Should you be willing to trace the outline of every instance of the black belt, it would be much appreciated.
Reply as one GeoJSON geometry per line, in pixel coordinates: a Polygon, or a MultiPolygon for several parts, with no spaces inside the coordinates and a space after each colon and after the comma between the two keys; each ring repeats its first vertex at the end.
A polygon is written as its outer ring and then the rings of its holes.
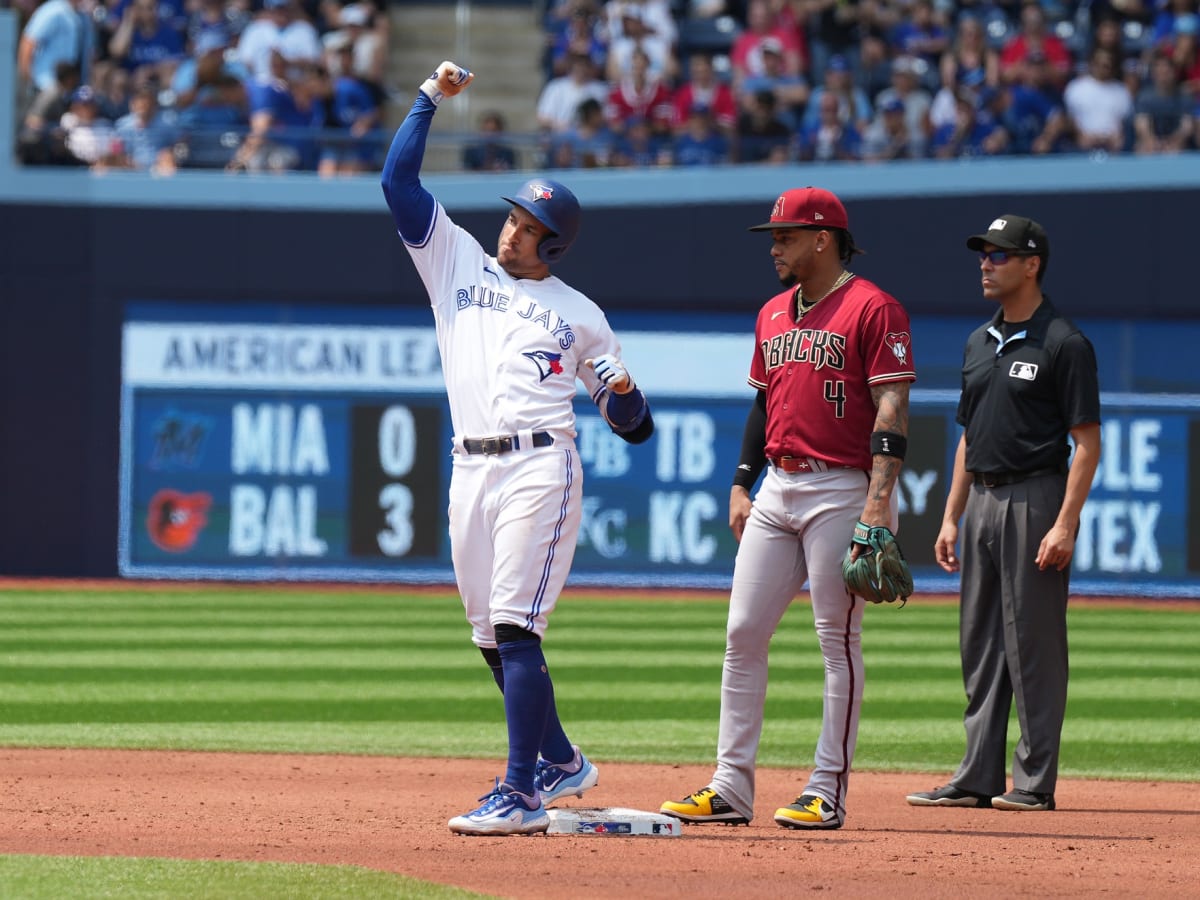
{"type": "Polygon", "coordinates": [[[1056,466],[1020,472],[1012,472],[990,473],[979,472],[973,473],[974,484],[991,488],[1019,483],[1034,477],[1055,474],[1065,474],[1064,467],[1056,466]]]}
{"type": "MultiPolygon", "coordinates": [[[[518,435],[502,435],[475,439],[463,439],[463,447],[468,454],[498,455],[521,449],[518,435]]],[[[544,432],[535,432],[532,436],[532,447],[549,447],[555,442],[551,434],[544,432]]]]}

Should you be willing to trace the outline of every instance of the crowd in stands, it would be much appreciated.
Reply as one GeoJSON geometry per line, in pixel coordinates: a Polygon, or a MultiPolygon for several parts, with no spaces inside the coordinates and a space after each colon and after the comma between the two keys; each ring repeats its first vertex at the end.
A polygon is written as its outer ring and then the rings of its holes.
{"type": "MultiPolygon", "coordinates": [[[[486,111],[461,156],[466,169],[556,168],[677,166],[841,160],[943,159],[1020,154],[1167,154],[1200,149],[1200,0],[545,0],[543,87],[529,102],[536,115],[537,135],[511,135],[500,112],[486,111]]],[[[25,163],[132,169],[168,174],[183,167],[259,172],[306,170],[332,176],[378,170],[384,150],[389,18],[381,0],[14,0],[22,15],[17,65],[20,97],[18,155],[25,163]]]]}
{"type": "Polygon", "coordinates": [[[1200,15],[1197,0],[802,0],[556,0],[546,12],[545,85],[536,105],[543,161],[549,167],[674,166],[795,161],[937,159],[1024,154],[1105,153],[1165,154],[1200,149],[1200,15]]]}
{"type": "Polygon", "coordinates": [[[385,100],[384,76],[389,50],[388,18],[373,0],[129,0],[44,0],[24,8],[17,63],[21,112],[18,128],[18,156],[24,163],[138,170],[166,176],[183,167],[260,172],[307,170],[335,176],[379,169],[385,145],[382,123],[385,100]]]}

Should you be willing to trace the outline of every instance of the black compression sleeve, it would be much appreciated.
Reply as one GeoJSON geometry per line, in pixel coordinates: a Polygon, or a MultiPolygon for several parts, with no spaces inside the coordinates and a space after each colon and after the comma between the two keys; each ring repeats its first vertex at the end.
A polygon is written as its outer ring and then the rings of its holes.
{"type": "Polygon", "coordinates": [[[749,490],[757,481],[766,464],[765,452],[766,432],[766,405],[765,392],[759,390],[749,410],[744,428],[743,440],[738,463],[733,480],[733,484],[742,486],[749,490]]]}

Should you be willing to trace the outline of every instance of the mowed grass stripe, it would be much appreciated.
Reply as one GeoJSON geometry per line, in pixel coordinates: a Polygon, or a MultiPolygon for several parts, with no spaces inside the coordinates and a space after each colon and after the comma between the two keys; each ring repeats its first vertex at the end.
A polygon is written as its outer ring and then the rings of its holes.
{"type": "MultiPolygon", "coordinates": [[[[502,756],[504,727],[501,700],[470,637],[455,595],[403,597],[331,590],[308,593],[212,589],[186,595],[140,591],[101,598],[49,592],[0,592],[0,645],[0,743],[176,747],[502,756]]],[[[710,762],[714,752],[726,607],[724,601],[649,598],[630,601],[565,597],[553,619],[545,648],[571,735],[598,758],[710,762]]],[[[1149,607],[1145,611],[1079,607],[1071,610],[1072,689],[1065,740],[1087,743],[1086,765],[1126,774],[1131,756],[1147,777],[1195,777],[1194,735],[1200,728],[1195,660],[1200,649],[1194,613],[1149,607]]],[[[955,766],[962,751],[962,692],[957,645],[957,609],[952,605],[869,608],[866,629],[867,693],[858,766],[955,766]]],[[[762,765],[809,766],[820,718],[822,669],[808,605],[795,604],[773,642],[762,765]]]]}

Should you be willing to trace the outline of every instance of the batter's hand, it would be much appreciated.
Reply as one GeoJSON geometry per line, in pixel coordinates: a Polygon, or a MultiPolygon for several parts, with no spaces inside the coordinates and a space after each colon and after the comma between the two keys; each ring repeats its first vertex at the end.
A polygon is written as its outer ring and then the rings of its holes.
{"type": "Polygon", "coordinates": [[[1047,533],[1040,543],[1035,561],[1040,571],[1052,567],[1060,571],[1064,570],[1069,564],[1073,555],[1075,542],[1074,535],[1064,526],[1055,525],[1047,533]]]}
{"type": "Polygon", "coordinates": [[[421,85],[420,90],[428,96],[435,104],[439,104],[444,97],[454,96],[466,89],[475,76],[469,70],[450,61],[444,61],[438,66],[430,77],[421,85]]]}
{"type": "Polygon", "coordinates": [[[729,508],[729,525],[736,541],[740,542],[752,508],[752,501],[748,490],[740,485],[732,485],[729,508]]]}
{"type": "Polygon", "coordinates": [[[602,383],[610,390],[618,394],[626,394],[633,390],[634,384],[627,371],[620,359],[614,355],[606,354],[595,358],[585,360],[584,364],[591,368],[602,383]]]}
{"type": "Polygon", "coordinates": [[[959,571],[960,565],[955,552],[955,547],[958,537],[958,524],[944,522],[936,539],[934,548],[936,561],[946,572],[953,573],[959,571]]]}

